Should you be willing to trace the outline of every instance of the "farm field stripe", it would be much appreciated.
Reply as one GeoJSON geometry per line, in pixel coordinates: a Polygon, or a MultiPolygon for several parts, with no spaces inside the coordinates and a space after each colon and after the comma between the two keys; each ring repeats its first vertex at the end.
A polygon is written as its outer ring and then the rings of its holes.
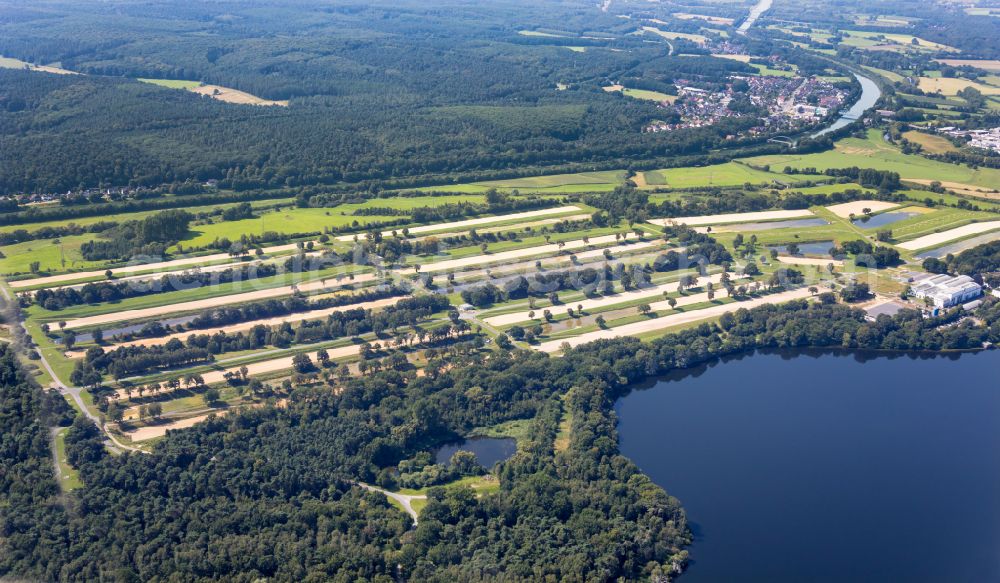
{"type": "Polygon", "coordinates": [[[804,209],[802,210],[786,210],[720,214],[686,217],[679,217],[656,219],[651,220],[650,223],[661,227],[673,224],[684,224],[690,226],[698,226],[718,224],[801,218],[814,217],[811,210],[804,209]]]}
{"type": "Polygon", "coordinates": [[[938,246],[954,240],[977,234],[984,233],[995,230],[1000,230],[1000,221],[987,221],[989,222],[974,223],[942,232],[923,236],[897,245],[898,247],[911,251],[938,246]]]}
{"type": "Polygon", "coordinates": [[[568,241],[563,243],[562,247],[555,243],[491,254],[486,254],[458,259],[448,260],[422,265],[421,272],[438,272],[472,266],[501,263],[516,259],[540,255],[555,254],[561,251],[568,251],[592,245],[598,245],[617,242],[616,235],[606,235],[590,239],[586,244],[583,240],[568,241]]]}
{"type": "Polygon", "coordinates": [[[859,215],[863,214],[863,210],[867,208],[874,213],[898,207],[900,203],[872,200],[862,200],[843,203],[826,207],[826,209],[841,218],[850,218],[851,215],[859,215]]]}
{"type": "MultiPolygon", "coordinates": [[[[245,365],[248,371],[248,376],[266,374],[291,369],[293,365],[294,355],[245,365]]],[[[349,345],[343,347],[326,349],[330,359],[344,358],[360,354],[361,345],[349,345]]],[[[209,372],[202,374],[205,384],[209,385],[224,382],[226,372],[236,373],[242,368],[238,366],[230,369],[209,372]]],[[[311,360],[317,361],[317,352],[307,353],[311,360]]]]}
{"type": "MultiPolygon", "coordinates": [[[[471,280],[488,275],[487,270],[494,274],[507,274],[521,270],[535,270],[535,260],[507,264],[489,269],[467,271],[457,275],[457,279],[461,281],[471,280]]],[[[664,245],[662,240],[652,241],[633,242],[628,245],[614,248],[618,255],[625,254],[632,255],[637,252],[664,245]]],[[[558,256],[539,259],[544,267],[556,267],[571,263],[571,257],[567,255],[558,256]]],[[[597,258],[603,258],[604,251],[612,248],[602,248],[573,254],[580,263],[597,258]]],[[[687,248],[670,248],[663,251],[674,251],[680,253],[687,248]]]]}
{"type": "MultiPolygon", "coordinates": [[[[679,281],[620,293],[609,296],[583,300],[578,302],[571,302],[565,307],[574,308],[581,305],[584,311],[593,310],[641,299],[659,296],[664,292],[677,292],[679,287],[679,281]]],[[[538,315],[542,310],[530,310],[501,315],[484,319],[486,323],[492,326],[503,326],[520,322],[530,320],[529,313],[533,311],[538,315]]],[[[721,274],[716,274],[708,277],[699,278],[699,285],[709,282],[716,284],[721,280],[721,274]]],[[[687,297],[677,299],[678,303],[687,297]]],[[[550,306],[549,309],[559,306],[550,306]]]]}
{"type": "MultiPolygon", "coordinates": [[[[177,259],[168,261],[121,267],[111,269],[112,273],[118,275],[150,270],[158,270],[169,271],[173,268],[213,262],[233,258],[228,252],[209,255],[177,259]]],[[[9,282],[10,287],[15,289],[66,282],[95,277],[104,277],[106,270],[85,272],[77,272],[18,281],[9,282]]],[[[297,244],[287,244],[263,249],[265,253],[275,253],[297,249],[297,244]]]]}
{"type": "MultiPolygon", "coordinates": [[[[410,296],[399,296],[374,301],[344,305],[325,309],[297,313],[284,316],[256,320],[217,327],[187,330],[166,336],[154,338],[148,338],[125,342],[104,347],[107,352],[118,348],[136,346],[156,346],[163,345],[175,338],[182,341],[192,335],[213,335],[217,333],[231,334],[249,330],[259,325],[267,327],[274,327],[283,324],[324,318],[332,314],[360,308],[374,310],[392,306],[410,296]]],[[[74,356],[83,356],[83,352],[77,351],[70,354],[74,356]]]]}
{"type": "MultiPolygon", "coordinates": [[[[559,207],[504,215],[500,215],[432,225],[427,225],[408,228],[409,234],[417,234],[458,229],[513,220],[525,219],[548,215],[582,211],[579,206],[564,206],[559,207]]],[[[346,242],[352,241],[355,235],[345,235],[337,237],[337,241],[346,242]]],[[[391,236],[394,230],[382,231],[383,237],[391,236]]],[[[394,231],[401,232],[404,227],[399,227],[394,231]]],[[[362,237],[363,233],[356,236],[362,237]]]]}
{"type": "Polygon", "coordinates": [[[130,310],[75,319],[67,322],[65,328],[72,329],[127,320],[135,320],[175,313],[210,309],[221,306],[290,295],[296,291],[302,292],[319,291],[329,288],[334,288],[353,283],[359,283],[374,280],[375,274],[360,274],[351,279],[338,279],[333,277],[317,281],[232,295],[142,309],[130,310]]]}
{"type": "Polygon", "coordinates": [[[739,302],[724,304],[690,312],[680,313],[636,322],[613,328],[586,333],[575,337],[550,341],[537,345],[534,349],[548,353],[561,352],[563,344],[567,343],[573,347],[597,340],[637,335],[712,318],[742,308],[750,309],[762,305],[778,303],[804,298],[810,295],[809,290],[803,288],[776,294],[768,295],[739,302]]]}

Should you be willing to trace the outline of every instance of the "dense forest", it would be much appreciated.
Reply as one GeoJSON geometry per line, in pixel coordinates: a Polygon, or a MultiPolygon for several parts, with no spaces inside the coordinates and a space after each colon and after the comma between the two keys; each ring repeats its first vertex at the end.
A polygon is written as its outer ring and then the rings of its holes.
{"type": "Polygon", "coordinates": [[[991,299],[979,312],[982,327],[950,314],[928,320],[912,310],[867,323],[863,312],[838,303],[827,293],[819,301],[741,309],[719,320],[645,344],[633,338],[594,342],[555,358],[529,351],[454,354],[433,376],[387,370],[349,380],[341,393],[305,387],[295,388],[285,408],[265,407],[211,420],[163,439],[152,454],[105,455],[93,427],[77,420],[67,439],[67,457],[77,463],[86,487],[60,499],[52,476],[46,428],[58,422],[46,410],[42,391],[20,372],[11,350],[0,346],[0,432],[2,463],[0,498],[0,575],[81,581],[103,577],[127,582],[172,577],[298,580],[448,581],[503,578],[602,581],[655,576],[667,581],[683,567],[690,536],[681,507],[618,452],[613,403],[638,380],[755,348],[804,346],[899,349],[967,349],[1000,339],[1000,305],[991,299]],[[515,456],[499,468],[500,492],[478,498],[468,489],[433,490],[416,529],[380,495],[357,488],[355,479],[395,487],[392,469],[471,429],[520,418],[534,419],[515,456]],[[555,448],[555,438],[563,415],[572,419],[569,445],[555,448]]]}
{"type": "Polygon", "coordinates": [[[434,176],[439,183],[461,173],[549,167],[569,163],[592,163],[697,154],[720,145],[749,122],[732,118],[713,127],[658,134],[640,132],[646,124],[667,114],[653,103],[604,92],[602,86],[624,80],[639,86],[666,88],[676,81],[714,83],[734,73],[754,71],[748,64],[703,55],[672,55],[664,43],[647,43],[633,33],[638,25],[594,11],[591,3],[572,0],[540,6],[520,0],[484,4],[455,0],[431,9],[416,1],[323,7],[304,2],[282,3],[281,18],[270,18],[277,7],[246,2],[187,5],[182,9],[152,0],[118,6],[112,15],[106,5],[69,1],[48,3],[45,10],[4,2],[5,20],[0,23],[0,55],[36,62],[54,62],[87,75],[57,75],[11,70],[0,70],[0,185],[2,193],[63,191],[85,187],[191,185],[173,190],[198,195],[200,181],[212,179],[239,190],[434,176]],[[147,77],[201,81],[232,87],[270,99],[291,99],[289,107],[256,107],[235,105],[134,80],[147,77]],[[589,47],[583,54],[519,34],[520,29],[544,28],[545,24],[569,30],[565,37],[589,47]]]}

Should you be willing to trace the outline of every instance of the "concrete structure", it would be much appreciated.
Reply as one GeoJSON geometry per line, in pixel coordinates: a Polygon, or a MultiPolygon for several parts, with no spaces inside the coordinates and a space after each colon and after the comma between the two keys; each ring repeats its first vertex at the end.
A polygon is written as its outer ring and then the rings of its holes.
{"type": "Polygon", "coordinates": [[[968,276],[953,277],[945,274],[940,274],[923,279],[913,284],[911,289],[914,296],[918,298],[929,298],[937,308],[946,308],[965,303],[980,296],[982,292],[981,286],[977,284],[968,276]]]}
{"type": "Polygon", "coordinates": [[[901,303],[894,301],[889,301],[879,304],[878,304],[866,309],[866,319],[869,321],[875,321],[881,315],[894,316],[902,310],[907,308],[907,306],[901,303]]]}

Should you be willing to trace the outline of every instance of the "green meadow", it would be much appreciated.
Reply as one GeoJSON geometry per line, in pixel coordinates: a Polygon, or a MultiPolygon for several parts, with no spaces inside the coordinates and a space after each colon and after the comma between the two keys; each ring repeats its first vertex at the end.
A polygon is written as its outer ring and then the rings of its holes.
{"type": "Polygon", "coordinates": [[[822,171],[832,168],[871,168],[896,172],[904,179],[958,182],[978,187],[995,188],[1000,182],[1000,170],[988,168],[973,169],[968,167],[931,160],[923,157],[903,154],[897,146],[885,142],[878,130],[870,130],[866,139],[847,138],[838,142],[834,150],[813,154],[788,154],[763,156],[746,159],[746,162],[756,165],[768,165],[773,169],[779,170],[787,166],[797,169],[810,167],[822,171]]]}

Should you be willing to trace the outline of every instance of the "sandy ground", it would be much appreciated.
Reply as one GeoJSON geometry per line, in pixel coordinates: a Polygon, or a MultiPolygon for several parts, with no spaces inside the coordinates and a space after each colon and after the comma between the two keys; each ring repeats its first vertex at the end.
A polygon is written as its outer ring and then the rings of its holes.
{"type": "MultiPolygon", "coordinates": [[[[293,355],[281,358],[254,363],[246,365],[250,377],[285,370],[292,368],[293,355]]],[[[346,358],[360,353],[360,345],[351,345],[342,347],[326,349],[331,359],[346,358]]],[[[213,371],[202,374],[205,384],[209,385],[224,382],[226,372],[238,372],[241,366],[237,366],[225,370],[213,371]]],[[[307,354],[316,363],[316,351],[307,354]]]]}
{"type": "Polygon", "coordinates": [[[901,206],[897,203],[873,200],[862,200],[839,204],[826,207],[827,210],[842,218],[849,218],[851,214],[858,216],[863,215],[863,209],[868,208],[873,213],[879,212],[901,206]]]}
{"type": "Polygon", "coordinates": [[[939,233],[930,234],[913,240],[898,244],[897,247],[911,251],[935,247],[949,242],[955,240],[978,234],[1000,229],[1000,221],[990,221],[986,222],[974,223],[939,233]]]}
{"type": "MultiPolygon", "coordinates": [[[[215,334],[221,332],[232,334],[248,330],[260,325],[272,327],[286,323],[293,323],[308,320],[316,320],[325,318],[331,314],[361,308],[375,310],[394,305],[409,296],[400,296],[365,303],[351,304],[325,309],[293,314],[285,316],[227,325],[223,327],[194,330],[188,330],[162,337],[154,338],[148,338],[116,344],[104,347],[106,351],[111,351],[121,347],[140,346],[156,346],[163,345],[175,338],[182,341],[194,334],[215,334]]],[[[79,357],[84,356],[84,351],[74,351],[70,356],[79,357]]]]}
{"type": "MultiPolygon", "coordinates": [[[[528,222],[481,229],[477,229],[477,233],[481,234],[502,232],[507,233],[514,231],[520,233],[526,228],[531,227],[541,227],[558,223],[565,221],[574,221],[583,220],[591,218],[591,214],[577,214],[573,215],[528,222]]],[[[437,233],[412,238],[409,240],[418,241],[432,238],[443,239],[449,237],[455,237],[467,235],[472,231],[464,230],[455,232],[437,233]]]]}
{"type": "MultiPolygon", "coordinates": [[[[779,303],[810,296],[810,292],[805,288],[769,295],[738,302],[719,305],[699,310],[644,320],[609,329],[594,331],[570,338],[551,341],[540,344],[534,348],[543,352],[552,353],[561,352],[564,342],[573,347],[597,340],[636,335],[712,318],[740,308],[751,308],[767,304],[779,303]]],[[[698,296],[691,296],[688,301],[696,302],[698,296]]],[[[651,306],[655,311],[660,303],[651,306]]]]}
{"type": "MultiPolygon", "coordinates": [[[[467,271],[456,274],[456,279],[463,282],[477,279],[489,275],[487,271],[495,275],[516,273],[522,271],[529,273],[537,273],[534,259],[525,262],[512,263],[487,269],[467,271]]],[[[617,247],[613,249],[613,255],[616,259],[625,254],[632,256],[639,252],[652,250],[665,244],[662,240],[634,242],[626,246],[617,247]]],[[[544,268],[554,268],[572,264],[569,254],[539,259],[544,268]]],[[[603,258],[603,249],[598,249],[573,254],[578,262],[585,263],[592,259],[603,258]]],[[[679,253],[687,248],[670,248],[663,251],[673,250],[679,253]]],[[[585,265],[584,267],[599,267],[594,265],[585,265]]]]}
{"type": "Polygon", "coordinates": [[[147,440],[164,436],[168,430],[188,428],[208,418],[212,414],[207,414],[167,423],[141,428],[135,431],[125,433],[133,442],[147,440]]]}
{"type": "Polygon", "coordinates": [[[834,265],[839,267],[843,265],[843,261],[829,259],[789,256],[778,256],[777,259],[780,263],[796,265],[817,266],[822,266],[824,267],[832,263],[834,265]]]}
{"type": "MultiPolygon", "coordinates": [[[[945,188],[959,194],[976,197],[990,199],[997,199],[1000,185],[992,189],[958,182],[946,181],[937,181],[945,188]]],[[[904,179],[908,182],[924,185],[929,185],[934,181],[926,179],[904,179]]],[[[933,193],[928,193],[928,197],[933,197],[933,193]]]]}
{"type": "Polygon", "coordinates": [[[804,209],[802,210],[784,210],[726,214],[656,219],[650,221],[653,225],[666,226],[670,224],[685,224],[692,227],[697,226],[733,223],[804,218],[814,217],[811,211],[804,209]]]}
{"type": "MultiPolygon", "coordinates": [[[[120,275],[148,271],[174,271],[178,268],[228,259],[233,259],[228,253],[213,254],[179,259],[161,262],[126,266],[111,269],[114,275],[120,275]]],[[[11,288],[16,289],[40,285],[53,284],[95,277],[104,277],[106,269],[86,272],[77,272],[19,281],[9,282],[11,288]]],[[[262,249],[266,254],[270,254],[294,250],[298,244],[286,244],[262,249]]]]}
{"type": "MultiPolygon", "coordinates": [[[[242,261],[206,266],[195,266],[180,270],[164,271],[146,274],[124,277],[119,277],[115,278],[115,283],[149,281],[158,280],[163,277],[168,275],[179,276],[188,272],[196,272],[207,273],[218,272],[243,266],[271,264],[284,262],[285,257],[248,261],[242,261]]],[[[54,290],[72,288],[80,289],[89,283],[75,283],[66,285],[50,287],[46,289],[54,290]]],[[[306,257],[312,257],[319,256],[320,252],[305,253],[306,257]]]]}
{"type": "Polygon", "coordinates": [[[225,305],[255,301],[290,295],[296,290],[304,293],[370,281],[375,278],[375,274],[357,274],[353,280],[346,277],[339,279],[332,277],[322,280],[305,282],[294,286],[286,286],[231,295],[141,309],[129,310],[76,319],[67,322],[66,328],[71,329],[129,320],[135,320],[183,312],[191,312],[209,309],[225,305]]]}
{"type": "MultiPolygon", "coordinates": [[[[417,226],[408,229],[409,234],[415,235],[437,231],[447,231],[453,229],[460,229],[481,225],[532,218],[542,216],[579,211],[583,210],[577,206],[558,207],[504,215],[500,215],[432,225],[417,226]]],[[[337,237],[337,241],[353,241],[355,234],[337,237]]],[[[385,237],[392,236],[393,229],[381,233],[385,237]]],[[[404,227],[399,227],[393,230],[401,232],[404,227]]],[[[365,237],[362,232],[359,237],[365,237]]]]}
{"type": "MultiPolygon", "coordinates": [[[[550,254],[555,254],[561,251],[570,251],[594,245],[605,245],[616,241],[616,235],[605,235],[605,236],[590,238],[586,244],[583,240],[565,241],[562,247],[555,243],[496,253],[480,255],[431,263],[421,266],[421,273],[431,273],[454,270],[472,266],[498,264],[527,257],[550,254]]],[[[634,233],[628,233],[633,239],[635,238],[634,233]]]]}
{"type": "Polygon", "coordinates": [[[995,72],[1000,72],[1000,60],[988,60],[966,59],[934,59],[937,62],[956,67],[965,66],[969,66],[995,72]]]}
{"type": "MultiPolygon", "coordinates": [[[[568,302],[564,305],[551,306],[534,310],[536,318],[541,318],[545,309],[555,312],[564,313],[568,309],[576,310],[578,306],[583,306],[584,311],[594,310],[646,298],[662,297],[663,292],[676,292],[678,288],[678,282],[673,282],[651,287],[619,293],[611,296],[587,299],[576,302],[568,302]]],[[[530,320],[529,314],[531,310],[485,318],[483,321],[492,326],[504,326],[530,320]]],[[[698,285],[703,285],[708,282],[716,284],[721,280],[721,274],[716,274],[699,278],[698,285]]],[[[678,302],[687,297],[677,298],[678,302]]]]}
{"type": "Polygon", "coordinates": [[[248,93],[234,89],[215,85],[203,85],[199,87],[191,88],[190,91],[203,95],[206,95],[227,103],[272,106],[287,106],[289,101],[275,101],[263,99],[248,93]]]}

